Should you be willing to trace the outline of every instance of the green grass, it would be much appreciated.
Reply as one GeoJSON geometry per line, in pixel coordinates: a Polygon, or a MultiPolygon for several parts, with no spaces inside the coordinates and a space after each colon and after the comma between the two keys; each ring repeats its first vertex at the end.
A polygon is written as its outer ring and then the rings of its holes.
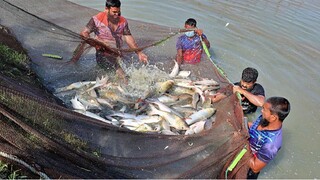
{"type": "Polygon", "coordinates": [[[29,58],[26,54],[20,53],[12,49],[5,45],[0,42],[0,71],[5,75],[14,79],[20,80],[27,83],[35,85],[40,86],[40,82],[32,71],[30,67],[30,62],[31,62],[29,58]]]}
{"type": "Polygon", "coordinates": [[[27,55],[20,53],[16,52],[16,51],[11,49],[7,46],[2,44],[0,44],[0,48],[1,64],[9,64],[14,66],[18,68],[23,70],[27,70],[29,65],[29,59],[27,55]]]}
{"type": "Polygon", "coordinates": [[[20,170],[21,169],[17,170],[12,166],[14,165],[10,165],[0,160],[0,179],[11,179],[9,180],[18,179],[25,179],[28,177],[21,175],[19,172],[20,170]]]}
{"type": "MultiPolygon", "coordinates": [[[[0,43],[0,72],[12,78],[22,80],[30,83],[35,84],[35,76],[33,76],[31,71],[29,67],[29,63],[30,61],[27,55],[20,53],[17,52],[11,49],[7,46],[0,43]]],[[[27,178],[27,176],[21,175],[21,170],[16,168],[16,167],[0,160],[0,179],[23,179],[27,178]]],[[[4,98],[5,97],[0,97],[0,98],[4,98]]]]}

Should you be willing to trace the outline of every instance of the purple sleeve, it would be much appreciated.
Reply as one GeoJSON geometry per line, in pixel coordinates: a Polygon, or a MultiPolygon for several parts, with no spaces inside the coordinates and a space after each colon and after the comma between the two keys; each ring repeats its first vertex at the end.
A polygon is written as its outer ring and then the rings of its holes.
{"type": "Polygon", "coordinates": [[[182,44],[181,37],[179,37],[176,44],[176,48],[177,50],[182,49],[182,44]]]}

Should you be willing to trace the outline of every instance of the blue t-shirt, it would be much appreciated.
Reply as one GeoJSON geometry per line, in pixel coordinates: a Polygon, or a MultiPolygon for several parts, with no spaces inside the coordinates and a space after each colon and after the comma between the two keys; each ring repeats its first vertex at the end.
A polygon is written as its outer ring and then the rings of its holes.
{"type": "Polygon", "coordinates": [[[251,149],[254,155],[255,154],[256,155],[258,159],[266,163],[267,163],[275,157],[277,153],[280,149],[282,144],[282,126],[280,129],[276,130],[257,130],[257,128],[262,118],[261,114],[256,121],[254,121],[252,126],[250,127],[249,132],[250,136],[249,140],[251,149]]]}

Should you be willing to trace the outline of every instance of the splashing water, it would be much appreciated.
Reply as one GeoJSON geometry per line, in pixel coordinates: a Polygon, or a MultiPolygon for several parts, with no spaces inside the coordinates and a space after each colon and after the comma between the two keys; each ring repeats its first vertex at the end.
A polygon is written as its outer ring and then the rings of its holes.
{"type": "Polygon", "coordinates": [[[132,65],[129,67],[124,68],[126,72],[129,77],[128,81],[129,80],[128,84],[125,88],[125,89],[130,96],[133,97],[139,98],[143,96],[146,91],[153,87],[156,82],[163,82],[170,79],[169,74],[161,70],[157,67],[155,65],[151,65],[147,64],[149,65],[144,65],[140,67],[134,67],[136,66],[132,65]]]}

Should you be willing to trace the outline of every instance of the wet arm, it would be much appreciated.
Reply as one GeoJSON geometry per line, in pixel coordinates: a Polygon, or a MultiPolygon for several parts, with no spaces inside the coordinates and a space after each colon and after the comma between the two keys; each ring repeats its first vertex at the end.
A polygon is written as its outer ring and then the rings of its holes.
{"type": "MultiPolygon", "coordinates": [[[[138,49],[138,47],[135,41],[135,40],[132,35],[124,35],[125,40],[128,45],[131,49],[138,49]]],[[[147,56],[141,51],[136,51],[137,55],[138,55],[140,60],[144,62],[145,62],[149,61],[147,60],[147,56]]]]}
{"type": "Polygon", "coordinates": [[[263,104],[265,100],[265,97],[261,95],[255,95],[251,93],[250,92],[245,90],[238,86],[234,86],[233,91],[235,92],[233,93],[238,92],[246,97],[250,102],[256,106],[261,107],[262,107],[263,104]]]}
{"type": "Polygon", "coordinates": [[[254,156],[250,159],[249,164],[249,166],[254,173],[257,173],[261,171],[267,164],[264,162],[260,160],[254,156]]]}
{"type": "Polygon", "coordinates": [[[90,31],[86,26],[80,33],[80,35],[82,39],[87,38],[91,37],[90,36],[90,31]]]}
{"type": "Polygon", "coordinates": [[[202,39],[203,41],[206,45],[209,50],[210,47],[210,43],[208,39],[202,36],[202,39]]]}
{"type": "Polygon", "coordinates": [[[207,48],[209,49],[210,47],[210,43],[206,37],[206,36],[203,35],[203,30],[202,29],[198,29],[194,31],[196,32],[194,33],[198,33],[196,34],[201,37],[203,42],[204,42],[207,48]]]}
{"type": "Polygon", "coordinates": [[[182,49],[178,49],[177,52],[176,56],[176,60],[179,65],[181,64],[183,60],[183,56],[182,49]]]}

